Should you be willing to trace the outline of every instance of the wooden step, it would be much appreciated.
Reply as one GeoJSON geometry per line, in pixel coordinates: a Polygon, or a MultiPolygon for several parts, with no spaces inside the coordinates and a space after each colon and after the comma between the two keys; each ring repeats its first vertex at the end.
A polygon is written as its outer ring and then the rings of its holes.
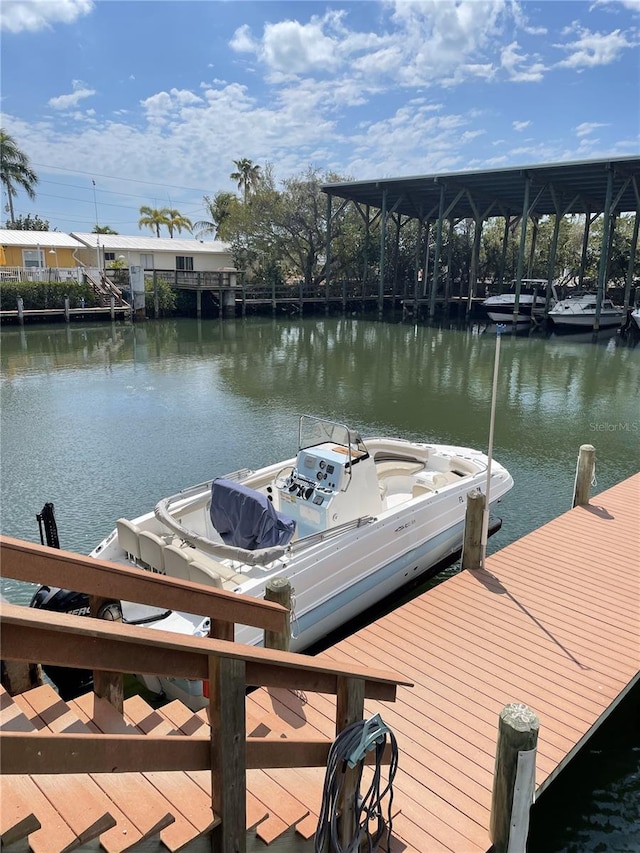
{"type": "Polygon", "coordinates": [[[35,727],[29,718],[24,714],[19,705],[14,702],[12,698],[0,684],[0,730],[5,731],[34,731],[35,727]]]}

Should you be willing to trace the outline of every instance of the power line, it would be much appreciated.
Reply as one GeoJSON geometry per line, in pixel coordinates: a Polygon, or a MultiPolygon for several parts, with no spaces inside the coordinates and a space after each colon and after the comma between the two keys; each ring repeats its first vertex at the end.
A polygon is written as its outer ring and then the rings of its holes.
{"type": "Polygon", "coordinates": [[[73,174],[86,175],[93,178],[98,177],[129,183],[139,183],[154,186],[173,189],[178,189],[192,192],[203,193],[208,192],[200,188],[188,187],[177,185],[164,184],[157,182],[146,181],[138,179],[126,178],[98,173],[79,170],[39,163],[32,161],[32,165],[42,168],[69,172],[73,174]]]}

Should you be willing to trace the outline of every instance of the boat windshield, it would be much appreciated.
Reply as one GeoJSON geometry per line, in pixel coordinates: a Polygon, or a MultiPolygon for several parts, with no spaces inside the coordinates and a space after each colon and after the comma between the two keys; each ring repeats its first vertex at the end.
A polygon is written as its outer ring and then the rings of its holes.
{"type": "Polygon", "coordinates": [[[345,425],[307,415],[301,415],[299,426],[299,451],[318,445],[329,442],[348,448],[351,456],[367,455],[367,450],[361,437],[358,432],[350,429],[345,425]]]}

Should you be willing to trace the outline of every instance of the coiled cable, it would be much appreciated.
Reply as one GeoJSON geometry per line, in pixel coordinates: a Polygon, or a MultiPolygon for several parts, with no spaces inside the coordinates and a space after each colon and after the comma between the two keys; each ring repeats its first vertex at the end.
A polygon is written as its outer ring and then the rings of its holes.
{"type": "Polygon", "coordinates": [[[358,721],[348,726],[339,734],[330,748],[323,790],[323,797],[315,839],[315,853],[325,853],[329,850],[336,853],[359,853],[361,841],[366,839],[369,851],[373,851],[387,833],[387,851],[389,848],[392,827],[391,808],[393,797],[393,780],[398,766],[398,750],[395,736],[376,713],[370,720],[358,721]],[[355,835],[344,847],[339,841],[338,832],[339,805],[347,768],[357,768],[357,782],[355,802],[355,835]],[[374,749],[376,753],[372,781],[364,796],[360,791],[365,754],[374,749]],[[388,735],[391,747],[391,754],[387,784],[383,788],[381,773],[383,755],[388,735]],[[383,812],[382,801],[388,793],[389,798],[386,821],[383,812]],[[373,822],[375,827],[372,833],[370,826],[373,822]]]}

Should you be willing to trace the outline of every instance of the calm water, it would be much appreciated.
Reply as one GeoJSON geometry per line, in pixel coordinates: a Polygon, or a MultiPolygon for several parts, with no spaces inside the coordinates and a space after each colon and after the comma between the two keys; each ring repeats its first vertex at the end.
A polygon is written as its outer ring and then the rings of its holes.
{"type": "MultiPolygon", "coordinates": [[[[496,335],[478,326],[464,331],[347,319],[308,318],[302,321],[254,319],[243,321],[167,321],[142,325],[55,326],[2,329],[0,532],[39,542],[35,515],[46,501],[54,502],[62,547],[86,553],[112,529],[118,516],[141,514],[159,498],[188,485],[246,466],[253,467],[293,455],[297,447],[297,418],[301,412],[337,419],[367,434],[385,434],[486,448],[496,335]]],[[[499,509],[504,528],[489,541],[490,553],[570,508],[578,446],[591,442],[597,449],[597,492],[640,470],[640,346],[623,345],[615,336],[593,345],[576,338],[509,337],[502,338],[494,453],[513,475],[516,485],[499,509]]],[[[637,697],[632,696],[601,736],[558,781],[555,812],[542,801],[533,816],[531,851],[640,851],[640,745],[637,697]]],[[[5,579],[2,592],[13,601],[27,602],[30,589],[5,579]]]]}

